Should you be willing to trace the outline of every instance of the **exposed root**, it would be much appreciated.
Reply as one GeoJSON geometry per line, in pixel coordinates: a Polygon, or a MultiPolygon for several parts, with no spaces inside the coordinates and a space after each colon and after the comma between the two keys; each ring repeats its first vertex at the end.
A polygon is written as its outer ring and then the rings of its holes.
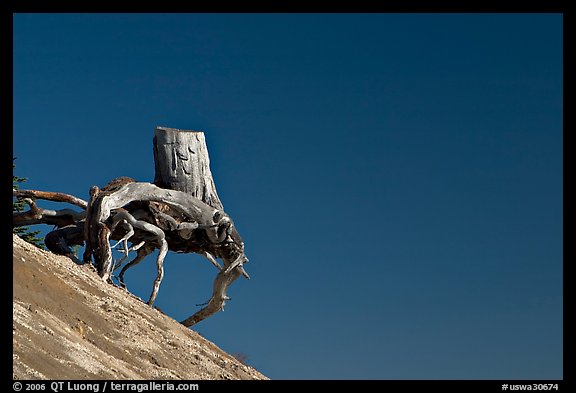
{"type": "MultiPolygon", "coordinates": [[[[158,290],[163,277],[163,261],[168,250],[168,245],[165,239],[164,231],[156,226],[147,222],[141,220],[137,220],[127,211],[123,209],[119,209],[113,219],[111,229],[112,232],[119,223],[123,223],[130,227],[129,231],[121,240],[125,245],[125,251],[127,256],[128,250],[127,242],[129,238],[133,236],[135,228],[148,232],[153,236],[155,243],[160,244],[160,252],[157,259],[157,276],[154,282],[153,289],[148,304],[152,306],[157,296],[158,290]]],[[[123,279],[123,274],[129,266],[127,265],[122,271],[122,278],[121,282],[125,285],[123,279]]],[[[134,266],[133,262],[130,266],[134,266]]]]}
{"type": "Polygon", "coordinates": [[[149,305],[152,306],[157,296],[160,284],[163,278],[164,274],[163,266],[163,262],[168,250],[168,245],[165,239],[162,239],[162,244],[156,261],[157,269],[157,276],[154,282],[153,289],[148,302],[149,305]]]}
{"type": "Polygon", "coordinates": [[[227,273],[225,271],[221,271],[217,276],[214,282],[214,286],[212,298],[211,298],[206,306],[188,318],[180,322],[185,326],[188,327],[192,326],[219,311],[224,311],[225,301],[230,298],[226,295],[226,291],[229,285],[241,275],[237,268],[227,273]]]}
{"type": "Polygon", "coordinates": [[[205,251],[198,253],[208,259],[218,270],[222,270],[223,268],[217,261],[214,257],[213,255],[206,251],[205,251]]]}
{"type": "Polygon", "coordinates": [[[29,205],[30,210],[23,212],[13,212],[13,226],[24,226],[38,224],[46,224],[61,227],[72,225],[79,221],[84,219],[86,215],[86,211],[80,212],[70,209],[52,210],[39,208],[33,200],[29,198],[23,198],[23,201],[29,205]]]}
{"type": "Polygon", "coordinates": [[[81,199],[71,195],[63,193],[55,192],[51,192],[35,190],[31,190],[13,189],[13,195],[17,197],[31,197],[36,199],[40,199],[53,201],[60,202],[66,202],[80,207],[86,210],[88,203],[81,199]]]}
{"type": "Polygon", "coordinates": [[[122,287],[127,288],[124,280],[124,275],[127,269],[136,265],[142,261],[146,256],[153,252],[154,247],[149,245],[144,245],[144,247],[139,248],[136,257],[131,261],[125,265],[122,269],[119,274],[118,279],[122,287]]]}
{"type": "Polygon", "coordinates": [[[52,251],[69,256],[78,262],[69,245],[85,244],[84,263],[93,261],[100,278],[111,283],[113,272],[121,268],[117,279],[122,287],[126,288],[124,275],[128,269],[139,263],[156,249],[160,251],[156,259],[157,271],[148,303],[151,307],[156,300],[164,274],[164,261],[168,250],[187,253],[194,252],[203,256],[219,270],[214,282],[212,297],[203,308],[182,322],[186,326],[191,326],[223,309],[229,297],[225,294],[229,285],[241,275],[250,279],[243,266],[248,260],[244,254],[244,245],[230,217],[221,209],[215,208],[184,192],[161,188],[149,183],[136,182],[126,178],[102,189],[95,186],[91,187],[89,203],[66,194],[27,190],[14,190],[14,195],[72,203],[86,210],[80,212],[70,209],[54,210],[40,209],[32,199],[25,200],[30,207],[29,211],[13,213],[14,227],[39,223],[56,225],[58,229],[47,234],[45,243],[52,251]],[[112,249],[120,251],[123,255],[117,262],[112,257],[112,249]],[[131,251],[137,251],[136,257],[123,266],[131,251]],[[223,267],[217,259],[225,261],[223,267]]]}

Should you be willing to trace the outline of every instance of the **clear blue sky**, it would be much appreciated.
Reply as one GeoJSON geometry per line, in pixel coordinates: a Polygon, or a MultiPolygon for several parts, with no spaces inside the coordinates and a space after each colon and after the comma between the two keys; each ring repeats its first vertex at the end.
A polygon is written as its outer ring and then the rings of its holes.
{"type": "MultiPolygon", "coordinates": [[[[65,192],[87,199],[89,188],[125,174],[142,181],[153,181],[152,135],[156,125],[205,131],[218,193],[245,241],[252,280],[233,283],[227,308],[194,328],[228,352],[248,354],[250,363],[272,379],[560,379],[562,370],[562,15],[554,14],[19,14],[14,16],[14,147],[18,176],[30,178],[26,187],[65,192]]],[[[210,295],[215,268],[199,256],[168,254],[157,306],[178,321],[192,315],[210,295]]],[[[153,256],[126,274],[129,290],[147,300],[156,273],[153,256]]]]}

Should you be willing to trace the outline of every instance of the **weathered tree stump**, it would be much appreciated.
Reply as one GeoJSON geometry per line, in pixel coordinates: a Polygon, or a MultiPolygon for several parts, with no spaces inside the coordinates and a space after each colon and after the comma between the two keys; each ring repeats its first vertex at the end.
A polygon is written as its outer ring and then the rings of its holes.
{"type": "Polygon", "coordinates": [[[250,278],[242,266],[248,261],[244,252],[244,244],[232,220],[223,210],[210,169],[208,152],[203,132],[187,131],[157,126],[153,140],[155,171],[154,184],[137,181],[128,177],[117,177],[102,188],[93,185],[90,191],[90,200],[86,202],[66,194],[27,190],[14,190],[14,196],[65,201],[84,208],[83,213],[66,209],[55,211],[40,209],[29,199],[30,212],[14,214],[13,225],[27,225],[39,223],[50,223],[59,227],[47,236],[47,245],[51,251],[70,256],[70,244],[85,244],[84,263],[93,261],[102,280],[111,281],[112,273],[128,255],[130,251],[137,251],[136,257],[122,268],[119,277],[120,283],[124,285],[124,274],[127,269],[137,264],[156,249],[160,250],[156,260],[158,272],[148,304],[152,306],[155,300],[164,274],[163,263],[168,251],[200,254],[207,258],[219,271],[215,280],[213,294],[206,306],[182,322],[186,326],[191,326],[222,309],[227,298],[226,291],[229,285],[241,275],[250,278]],[[112,257],[112,250],[119,246],[125,255],[118,264],[112,257]],[[118,240],[114,246],[110,246],[110,240],[118,240]],[[217,258],[223,259],[223,266],[218,263],[217,258]]]}
{"type": "Polygon", "coordinates": [[[160,187],[184,192],[197,198],[209,205],[218,209],[224,209],[218,196],[213,178],[210,169],[210,162],[204,133],[199,131],[191,131],[162,127],[156,127],[153,141],[155,168],[154,184],[160,187]]]}

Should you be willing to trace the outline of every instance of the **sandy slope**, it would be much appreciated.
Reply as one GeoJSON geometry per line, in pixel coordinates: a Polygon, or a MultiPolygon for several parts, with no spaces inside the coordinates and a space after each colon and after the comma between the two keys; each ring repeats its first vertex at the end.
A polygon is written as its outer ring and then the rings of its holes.
{"type": "Polygon", "coordinates": [[[121,289],[103,282],[90,265],[79,266],[66,257],[55,255],[32,246],[14,235],[13,244],[13,379],[268,379],[256,370],[241,363],[201,336],[121,289]]]}

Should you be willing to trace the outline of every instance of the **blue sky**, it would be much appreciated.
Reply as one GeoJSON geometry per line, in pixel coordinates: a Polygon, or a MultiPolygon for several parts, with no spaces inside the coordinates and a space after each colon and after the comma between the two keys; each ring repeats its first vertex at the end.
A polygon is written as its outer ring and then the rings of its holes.
{"type": "MultiPolygon", "coordinates": [[[[14,19],[14,146],[18,176],[29,178],[28,188],[66,192],[88,200],[88,189],[122,175],[153,181],[152,135],[156,125],[205,131],[218,193],[246,243],[250,281],[238,280],[230,289],[226,310],[193,327],[226,351],[247,353],[250,363],[272,379],[561,379],[562,373],[562,18],[561,14],[15,14],[14,19]]],[[[168,254],[156,306],[179,321],[193,314],[210,295],[215,268],[199,256],[168,254]]],[[[150,257],[125,275],[129,290],[147,300],[155,275],[154,258],[150,257]]],[[[44,202],[45,207],[68,207],[44,202]]]]}

